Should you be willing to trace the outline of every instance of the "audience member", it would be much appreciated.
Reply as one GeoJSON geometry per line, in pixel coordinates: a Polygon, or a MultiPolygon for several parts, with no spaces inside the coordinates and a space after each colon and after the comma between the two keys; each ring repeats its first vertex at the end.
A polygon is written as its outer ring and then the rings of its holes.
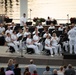
{"type": "Polygon", "coordinates": [[[38,75],[36,70],[34,70],[32,75],[38,75]]]}
{"type": "Polygon", "coordinates": [[[46,69],[43,73],[43,75],[52,75],[52,71],[51,73],[50,68],[49,66],[46,66],[46,69]]]}
{"type": "Polygon", "coordinates": [[[57,71],[58,75],[64,75],[64,71],[63,66],[60,66],[59,70],[57,71]]]}
{"type": "Polygon", "coordinates": [[[19,64],[15,64],[15,66],[14,70],[13,70],[15,75],[21,75],[21,69],[19,68],[19,64]]]}
{"type": "Polygon", "coordinates": [[[14,75],[14,72],[8,67],[7,66],[5,73],[5,75],[14,75]]]}
{"type": "Polygon", "coordinates": [[[0,70],[0,75],[5,75],[4,67],[1,67],[0,70]]]}
{"type": "Polygon", "coordinates": [[[58,69],[54,69],[53,72],[53,74],[51,75],[58,75],[57,70],[58,69]]]}
{"type": "Polygon", "coordinates": [[[29,71],[29,69],[30,68],[26,67],[24,72],[23,75],[32,75],[29,71]]]}
{"type": "Polygon", "coordinates": [[[14,68],[13,59],[9,59],[8,62],[8,68],[10,68],[13,72],[14,68]]]}
{"type": "Polygon", "coordinates": [[[75,69],[73,68],[71,64],[69,64],[67,69],[65,70],[64,75],[76,75],[75,69]]]}
{"type": "Polygon", "coordinates": [[[29,71],[31,74],[32,75],[35,70],[37,70],[36,65],[35,65],[33,60],[31,58],[30,62],[29,66],[28,64],[29,71]]]}

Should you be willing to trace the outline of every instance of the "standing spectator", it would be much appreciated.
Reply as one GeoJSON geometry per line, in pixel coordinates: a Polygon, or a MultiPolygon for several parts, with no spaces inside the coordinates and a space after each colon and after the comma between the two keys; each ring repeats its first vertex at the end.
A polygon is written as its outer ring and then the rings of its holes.
{"type": "Polygon", "coordinates": [[[36,70],[36,65],[35,65],[33,60],[30,60],[30,64],[28,65],[29,71],[31,74],[32,75],[34,73],[32,72],[36,70]]]}
{"type": "Polygon", "coordinates": [[[5,72],[5,75],[14,75],[14,73],[8,66],[5,72]]]}
{"type": "Polygon", "coordinates": [[[74,67],[73,69],[71,63],[70,65],[69,63],[68,68],[69,69],[65,70],[64,75],[76,75],[76,73],[74,69],[74,67]]]}
{"type": "Polygon", "coordinates": [[[14,68],[13,59],[9,59],[8,62],[8,68],[10,68],[13,72],[14,68]]]}
{"type": "Polygon", "coordinates": [[[23,15],[20,20],[20,26],[24,26],[25,23],[26,25],[26,14],[24,12],[23,15]]]}
{"type": "Polygon", "coordinates": [[[5,75],[4,68],[5,67],[1,67],[0,70],[0,75],[5,75]]]}
{"type": "Polygon", "coordinates": [[[21,69],[19,68],[19,64],[15,64],[14,73],[16,75],[21,75],[21,69]]]}
{"type": "Polygon", "coordinates": [[[49,66],[46,66],[46,69],[43,73],[43,75],[52,75],[52,71],[51,73],[50,68],[49,66]]]}

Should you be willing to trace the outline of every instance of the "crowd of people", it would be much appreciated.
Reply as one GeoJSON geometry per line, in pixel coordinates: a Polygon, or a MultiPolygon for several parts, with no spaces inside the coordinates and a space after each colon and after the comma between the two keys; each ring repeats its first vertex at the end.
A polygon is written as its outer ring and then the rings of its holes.
{"type": "MultiPolygon", "coordinates": [[[[35,64],[33,59],[31,59],[29,64],[27,65],[26,66],[22,72],[22,68],[19,67],[19,64],[18,64],[16,59],[9,59],[8,62],[6,69],[5,67],[1,67],[0,70],[0,75],[39,75],[37,67],[37,65],[35,64]]],[[[76,72],[74,67],[70,64],[66,65],[68,66],[63,65],[65,66],[61,66],[58,68],[54,68],[52,72],[51,67],[47,65],[48,66],[46,66],[44,71],[39,71],[42,72],[42,75],[76,75],[76,72]]]]}
{"type": "Polygon", "coordinates": [[[62,55],[63,51],[68,52],[71,54],[74,53],[76,54],[76,38],[75,40],[76,36],[76,28],[74,23],[71,24],[71,26],[63,26],[63,24],[60,24],[59,27],[56,27],[54,23],[51,20],[50,27],[49,25],[48,29],[44,28],[42,24],[39,22],[37,26],[33,27],[35,28],[33,30],[32,27],[27,26],[26,21],[26,14],[24,13],[20,20],[21,24],[20,22],[20,25],[16,25],[13,21],[11,24],[7,24],[7,28],[6,26],[3,26],[5,25],[1,23],[0,26],[0,40],[2,41],[1,43],[5,42],[4,43],[4,45],[6,45],[10,47],[13,47],[13,50],[10,50],[10,52],[15,52],[19,53],[20,49],[25,49],[25,45],[28,49],[30,48],[34,50],[34,53],[39,54],[41,54],[42,51],[45,51],[50,53],[52,57],[55,53],[55,55],[62,55]]]}

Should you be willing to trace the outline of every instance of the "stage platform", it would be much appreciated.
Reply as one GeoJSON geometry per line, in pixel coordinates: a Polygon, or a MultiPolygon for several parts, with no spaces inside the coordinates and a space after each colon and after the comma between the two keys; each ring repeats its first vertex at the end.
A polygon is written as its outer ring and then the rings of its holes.
{"type": "Polygon", "coordinates": [[[19,64],[29,64],[29,60],[32,59],[33,59],[36,65],[47,65],[58,66],[71,64],[75,66],[76,66],[76,59],[64,59],[64,56],[57,55],[59,56],[55,55],[53,56],[55,57],[51,57],[49,54],[49,56],[42,54],[36,55],[38,54],[27,54],[26,52],[26,55],[24,50],[22,55],[21,52],[17,53],[13,53],[7,52],[5,51],[9,48],[5,46],[0,46],[0,63],[7,63],[10,58],[16,59],[19,64]],[[23,58],[22,56],[23,54],[23,58]]]}

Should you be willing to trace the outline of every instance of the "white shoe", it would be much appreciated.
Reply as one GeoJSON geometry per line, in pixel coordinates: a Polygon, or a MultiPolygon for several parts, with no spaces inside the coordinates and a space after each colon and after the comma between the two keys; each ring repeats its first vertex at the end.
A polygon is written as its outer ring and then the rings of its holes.
{"type": "Polygon", "coordinates": [[[16,53],[19,53],[19,51],[16,51],[16,53]]]}
{"type": "Polygon", "coordinates": [[[54,55],[51,55],[51,57],[54,57],[54,55]]]}

